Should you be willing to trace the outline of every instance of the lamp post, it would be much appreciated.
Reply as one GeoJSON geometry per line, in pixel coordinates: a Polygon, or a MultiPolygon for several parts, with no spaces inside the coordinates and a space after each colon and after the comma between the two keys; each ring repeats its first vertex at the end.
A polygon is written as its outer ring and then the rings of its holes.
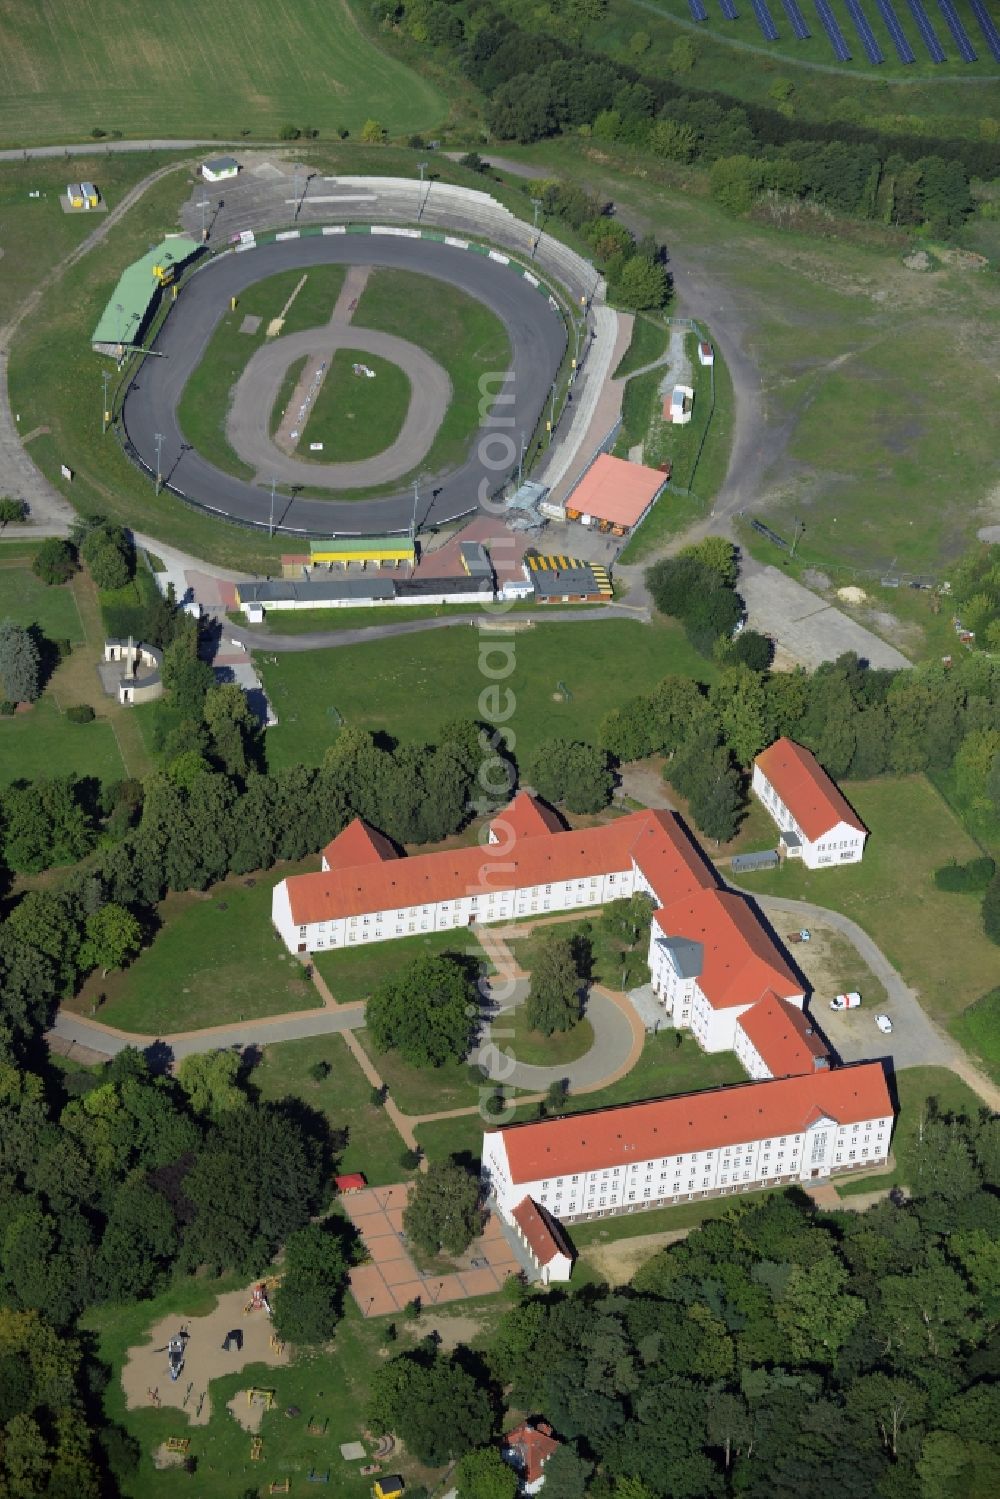
{"type": "Polygon", "coordinates": [[[790,555],[793,559],[799,541],[805,530],[805,526],[801,519],[796,518],[795,523],[795,532],[791,548],[790,555]]]}
{"type": "Polygon", "coordinates": [[[269,528],[269,537],[273,537],[274,523],[274,510],[276,481],[273,476],[270,482],[270,505],[269,528]]]}
{"type": "Polygon", "coordinates": [[[523,431],[520,436],[520,444],[518,468],[518,488],[521,487],[523,475],[523,465],[526,448],[526,439],[523,431]]]}
{"type": "MultiPolygon", "coordinates": [[[[420,204],[418,210],[418,222],[420,221],[429,195],[431,184],[427,182],[426,190],[422,195],[420,204]]],[[[423,186],[425,181],[425,176],[429,163],[425,161],[418,162],[421,186],[423,186]]]]}
{"type": "Polygon", "coordinates": [[[103,389],[102,412],[102,434],[106,433],[110,414],[108,408],[108,389],[110,377],[110,372],[105,369],[102,373],[103,389]]]}
{"type": "Polygon", "coordinates": [[[542,200],[532,197],[531,202],[533,210],[533,228],[535,236],[533,241],[531,253],[531,258],[534,259],[540,238],[540,232],[538,223],[540,211],[542,207],[542,200]]]}
{"type": "Polygon", "coordinates": [[[154,438],[156,449],[156,468],[155,493],[158,495],[160,491],[162,482],[162,444],[164,440],[163,435],[158,432],[154,434],[154,438]]]}
{"type": "Polygon", "coordinates": [[[556,393],[556,381],[553,381],[550,394],[549,442],[551,444],[554,429],[554,413],[556,393]]]}
{"type": "Polygon", "coordinates": [[[201,211],[201,236],[203,243],[207,237],[207,212],[210,206],[209,200],[203,195],[197,206],[201,211]]]}

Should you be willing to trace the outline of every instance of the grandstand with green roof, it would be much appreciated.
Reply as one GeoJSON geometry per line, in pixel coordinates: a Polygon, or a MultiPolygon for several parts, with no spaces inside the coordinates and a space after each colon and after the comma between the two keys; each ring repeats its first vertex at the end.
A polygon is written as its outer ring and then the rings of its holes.
{"type": "Polygon", "coordinates": [[[173,282],[179,269],[202,249],[197,241],[179,235],[169,237],[124,270],[92,336],[93,351],[118,359],[130,348],[138,344],[160,297],[162,290],[173,282]]]}

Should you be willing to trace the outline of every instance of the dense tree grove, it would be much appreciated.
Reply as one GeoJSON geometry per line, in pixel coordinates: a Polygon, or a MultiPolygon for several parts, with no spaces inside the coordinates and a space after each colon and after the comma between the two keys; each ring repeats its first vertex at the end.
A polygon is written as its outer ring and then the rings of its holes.
{"type": "Polygon", "coordinates": [[[629,1288],[530,1297],[504,1316],[489,1350],[490,1369],[514,1408],[543,1412],[571,1447],[570,1473],[552,1491],[600,1496],[699,1499],[736,1494],[775,1499],[822,1492],[838,1498],[947,1499],[996,1493],[1000,1475],[992,1428],[1000,1410],[1000,1274],[995,1247],[1000,1226],[1000,1122],[930,1117],[918,1158],[927,1167],[910,1203],[884,1202],[864,1213],[820,1213],[798,1192],[739,1206],[647,1262],[629,1288]]]}
{"type": "Polygon", "coordinates": [[[770,107],[735,104],[730,97],[693,89],[680,80],[693,64],[695,42],[679,38],[661,74],[644,71],[645,48],[635,49],[636,64],[627,64],[587,50],[580,40],[580,21],[595,2],[528,7],[513,0],[380,0],[376,12],[403,25],[416,40],[444,54],[487,99],[487,123],[494,138],[528,143],[561,133],[580,133],[620,151],[708,167],[711,188],[718,201],[734,212],[746,212],[763,191],[809,200],[840,212],[892,225],[930,225],[939,232],[958,228],[973,209],[969,177],[995,175],[995,152],[988,142],[883,136],[875,129],[838,120],[830,123],[798,121],[786,93],[770,107]]]}

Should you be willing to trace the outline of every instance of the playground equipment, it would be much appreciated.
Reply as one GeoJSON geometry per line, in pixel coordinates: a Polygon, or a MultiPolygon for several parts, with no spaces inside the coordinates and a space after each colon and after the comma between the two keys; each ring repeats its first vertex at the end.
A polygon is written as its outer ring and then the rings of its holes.
{"type": "Polygon", "coordinates": [[[310,1436],[319,1437],[324,1437],[327,1432],[329,1424],[329,1418],[319,1422],[314,1419],[310,1420],[307,1426],[307,1432],[310,1436]]]}
{"type": "Polygon", "coordinates": [[[385,1477],[377,1478],[372,1488],[373,1499],[399,1499],[403,1494],[405,1489],[403,1478],[398,1475],[386,1475],[385,1477]]]}
{"type": "Polygon", "coordinates": [[[184,1368],[186,1340],[186,1335],[182,1332],[169,1340],[167,1347],[169,1375],[172,1382],[176,1382],[184,1368]]]}
{"type": "Polygon", "coordinates": [[[273,1408],[275,1400],[275,1393],[273,1389],[266,1389],[253,1387],[247,1390],[248,1406],[262,1405],[267,1412],[273,1408]]]}
{"type": "Polygon", "coordinates": [[[307,1476],[307,1483],[326,1484],[329,1482],[329,1469],[322,1473],[316,1470],[311,1468],[307,1476]]]}
{"type": "Polygon", "coordinates": [[[259,1436],[254,1436],[251,1438],[250,1451],[250,1457],[252,1461],[260,1461],[262,1453],[263,1439],[259,1436]]]}
{"type": "Polygon", "coordinates": [[[390,1434],[384,1434],[374,1446],[373,1457],[378,1460],[385,1460],[392,1454],[395,1448],[395,1438],[390,1434]]]}
{"type": "Polygon", "coordinates": [[[290,1492],[290,1478],[287,1477],[283,1482],[272,1481],[269,1486],[269,1494],[286,1494],[290,1492]]]}
{"type": "Polygon", "coordinates": [[[186,1454],[190,1446],[190,1439],[174,1437],[169,1437],[165,1443],[165,1447],[168,1452],[186,1454]]]}
{"type": "Polygon", "coordinates": [[[243,1343],[243,1334],[242,1329],[236,1328],[228,1331],[221,1346],[223,1352],[229,1352],[233,1347],[238,1352],[242,1351],[243,1343]]]}
{"type": "Polygon", "coordinates": [[[244,1307],[244,1312],[248,1314],[262,1309],[269,1317],[271,1313],[271,1308],[267,1292],[280,1283],[280,1276],[272,1276],[260,1281],[252,1287],[251,1299],[244,1307]]]}
{"type": "Polygon", "coordinates": [[[285,1344],[276,1333],[272,1332],[270,1339],[270,1347],[273,1352],[280,1355],[284,1352],[285,1344]]]}

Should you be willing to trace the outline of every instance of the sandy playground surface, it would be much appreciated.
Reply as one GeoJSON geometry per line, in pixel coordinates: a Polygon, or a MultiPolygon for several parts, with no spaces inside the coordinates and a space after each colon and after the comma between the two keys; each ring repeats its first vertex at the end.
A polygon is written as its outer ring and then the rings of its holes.
{"type": "Polygon", "coordinates": [[[154,1392],[158,1395],[160,1407],[180,1409],[193,1425],[206,1425],[211,1418],[211,1402],[208,1394],[210,1381],[257,1363],[284,1367],[289,1361],[288,1349],[277,1352],[271,1345],[272,1322],[263,1311],[245,1313],[244,1308],[251,1298],[249,1289],[221,1295],[214,1310],[203,1317],[187,1317],[175,1313],[159,1321],[150,1329],[148,1342],[130,1348],[121,1376],[128,1408],[155,1406],[154,1392]],[[165,1345],[183,1326],[189,1334],[184,1368],[176,1382],[170,1379],[165,1345]],[[243,1349],[224,1352],[222,1346],[226,1333],[239,1327],[243,1335],[243,1349]]]}

